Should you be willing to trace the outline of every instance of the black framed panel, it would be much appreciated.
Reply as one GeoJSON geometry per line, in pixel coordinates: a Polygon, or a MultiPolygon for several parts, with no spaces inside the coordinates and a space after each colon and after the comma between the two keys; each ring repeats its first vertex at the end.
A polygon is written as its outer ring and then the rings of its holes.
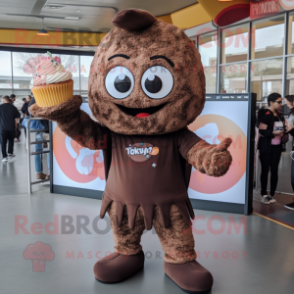
{"type": "Polygon", "coordinates": [[[194,209],[205,210],[220,212],[231,213],[240,214],[244,214],[245,209],[245,205],[239,204],[222,202],[212,201],[198,200],[194,199],[190,199],[192,206],[194,209]]]}
{"type": "Polygon", "coordinates": [[[49,121],[49,127],[50,143],[50,193],[54,193],[53,190],[53,176],[54,172],[53,165],[53,139],[52,132],[53,134],[52,129],[52,121],[49,121]]]}
{"type": "MultiPolygon", "coordinates": [[[[253,209],[253,189],[254,167],[255,133],[255,123],[256,117],[255,113],[256,105],[256,93],[243,93],[239,94],[231,93],[226,93],[224,94],[206,94],[206,101],[217,102],[230,102],[247,101],[247,109],[241,110],[245,112],[247,116],[246,137],[246,173],[245,182],[243,187],[240,186],[242,190],[240,192],[244,193],[243,188],[245,191],[245,198],[243,203],[234,203],[227,200],[223,201],[216,201],[213,193],[208,192],[202,192],[197,197],[197,192],[190,195],[193,198],[190,198],[192,205],[194,209],[198,209],[234,213],[238,213],[247,215],[252,213],[253,209]],[[205,194],[205,197],[202,195],[205,194]]],[[[222,193],[223,197],[226,197],[226,193],[229,195],[232,191],[228,191],[233,187],[231,187],[222,193]]],[[[216,108],[220,108],[219,104],[212,106],[211,104],[209,108],[211,109],[216,108]]],[[[221,116],[226,117],[226,110],[225,108],[221,116]]]]}
{"type": "Polygon", "coordinates": [[[80,197],[89,198],[93,199],[102,200],[103,192],[104,191],[99,191],[95,190],[78,188],[74,187],[69,187],[57,185],[53,185],[53,190],[51,193],[61,194],[65,195],[76,196],[80,197]]]}

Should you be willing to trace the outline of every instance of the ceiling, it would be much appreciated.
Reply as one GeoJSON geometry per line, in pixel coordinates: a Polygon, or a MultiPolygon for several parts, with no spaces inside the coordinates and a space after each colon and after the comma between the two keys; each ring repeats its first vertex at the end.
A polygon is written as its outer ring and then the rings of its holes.
{"type": "Polygon", "coordinates": [[[0,28],[18,28],[39,30],[42,26],[42,18],[44,18],[44,27],[48,30],[54,30],[58,29],[67,31],[72,30],[81,31],[104,32],[108,32],[112,27],[110,22],[115,13],[122,10],[130,8],[135,8],[147,10],[156,16],[169,14],[198,2],[194,0],[105,0],[54,0],[0,0],[0,28]],[[45,5],[54,6],[63,5],[62,10],[56,9],[48,9],[45,5]],[[65,19],[66,17],[77,18],[79,19],[65,19]]]}

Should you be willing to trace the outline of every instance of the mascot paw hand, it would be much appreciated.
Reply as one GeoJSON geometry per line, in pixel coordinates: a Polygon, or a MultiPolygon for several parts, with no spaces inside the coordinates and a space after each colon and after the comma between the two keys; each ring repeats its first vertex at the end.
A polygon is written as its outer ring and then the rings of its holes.
{"type": "Polygon", "coordinates": [[[35,117],[39,117],[42,115],[39,115],[43,112],[44,108],[39,107],[36,103],[34,104],[31,106],[30,106],[29,110],[31,114],[35,117]]]}
{"type": "Polygon", "coordinates": [[[45,119],[52,119],[51,114],[55,111],[56,107],[41,107],[36,104],[38,103],[36,103],[31,106],[30,106],[29,110],[31,114],[35,117],[41,117],[45,119]]]}
{"type": "Polygon", "coordinates": [[[41,117],[45,119],[54,120],[56,120],[69,114],[75,111],[80,108],[81,103],[82,104],[83,100],[81,96],[75,95],[77,96],[74,96],[69,100],[58,105],[49,107],[41,107],[37,105],[37,103],[33,104],[29,109],[30,113],[35,117],[41,117]]]}
{"type": "Polygon", "coordinates": [[[232,157],[230,153],[227,149],[231,145],[232,141],[233,140],[229,138],[225,138],[219,145],[212,147],[205,156],[203,162],[203,167],[205,171],[206,174],[210,176],[219,177],[225,175],[228,170],[230,166],[232,161],[232,157]]]}

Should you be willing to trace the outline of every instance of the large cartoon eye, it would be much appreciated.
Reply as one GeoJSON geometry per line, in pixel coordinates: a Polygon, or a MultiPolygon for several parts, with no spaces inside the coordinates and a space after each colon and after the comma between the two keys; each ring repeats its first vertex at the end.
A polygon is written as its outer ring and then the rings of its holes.
{"type": "Polygon", "coordinates": [[[132,92],[134,85],[134,78],[132,74],[126,67],[121,66],[117,66],[113,68],[108,72],[108,73],[105,80],[105,85],[108,92],[111,96],[117,99],[121,99],[125,98],[132,92]]]}
{"type": "Polygon", "coordinates": [[[170,71],[166,68],[162,66],[154,66],[146,70],[142,77],[141,81],[141,85],[143,90],[148,97],[155,99],[160,99],[165,97],[172,91],[174,83],[173,77],[170,71]]]}

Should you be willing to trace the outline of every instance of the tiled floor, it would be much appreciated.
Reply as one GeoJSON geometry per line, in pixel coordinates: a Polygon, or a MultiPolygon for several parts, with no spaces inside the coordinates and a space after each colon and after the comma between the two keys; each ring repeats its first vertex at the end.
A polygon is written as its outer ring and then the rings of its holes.
{"type": "MultiPolygon", "coordinates": [[[[183,293],[174,283],[165,276],[163,269],[163,252],[155,231],[147,231],[141,239],[146,258],[144,270],[120,284],[106,285],[95,281],[93,274],[93,266],[98,259],[113,251],[114,242],[107,221],[95,219],[99,214],[101,201],[49,193],[48,185],[39,185],[34,188],[37,192],[31,195],[27,194],[27,181],[25,147],[22,143],[16,146],[17,159],[5,165],[0,163],[0,275],[0,294],[7,294],[96,294],[137,293],[151,294],[158,293],[183,293]],[[34,267],[30,256],[26,256],[26,247],[39,241],[50,246],[53,253],[45,264],[44,271],[36,271],[39,267],[34,267]],[[77,222],[81,215],[85,220],[89,220],[88,232],[78,230],[77,222]],[[65,220],[71,222],[72,226],[65,226],[65,220]],[[55,223],[55,230],[52,234],[54,227],[50,222],[55,223]],[[23,253],[28,259],[24,258],[23,253]]],[[[195,211],[196,215],[203,215],[205,220],[197,220],[193,228],[198,254],[198,261],[210,270],[215,278],[212,294],[275,294],[279,293],[292,294],[294,287],[294,231],[254,214],[249,217],[204,211],[195,211]],[[219,220],[211,221],[216,214],[219,220]],[[204,234],[198,234],[199,230],[204,230],[204,234]]]]}

